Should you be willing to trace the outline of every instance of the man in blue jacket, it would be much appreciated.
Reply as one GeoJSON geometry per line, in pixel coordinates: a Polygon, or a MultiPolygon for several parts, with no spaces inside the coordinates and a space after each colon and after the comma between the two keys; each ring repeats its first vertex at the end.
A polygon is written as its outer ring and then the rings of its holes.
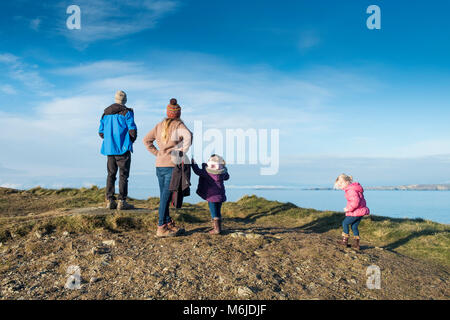
{"type": "Polygon", "coordinates": [[[106,187],[106,207],[109,209],[133,209],[134,207],[126,202],[128,191],[128,180],[131,162],[131,154],[133,151],[133,144],[137,137],[137,128],[134,119],[134,113],[132,109],[126,107],[127,98],[126,93],[122,91],[118,91],[115,96],[115,103],[104,110],[104,113],[100,121],[99,134],[103,141],[101,149],[101,153],[107,156],[107,169],[108,173],[106,187]],[[116,203],[115,192],[115,185],[117,170],[120,169],[119,192],[119,200],[118,204],[116,203]]]}

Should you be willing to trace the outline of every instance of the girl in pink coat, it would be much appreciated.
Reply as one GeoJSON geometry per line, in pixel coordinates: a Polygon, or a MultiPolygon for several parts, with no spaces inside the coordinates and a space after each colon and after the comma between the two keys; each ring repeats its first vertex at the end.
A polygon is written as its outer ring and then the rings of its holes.
{"type": "Polygon", "coordinates": [[[344,190],[347,201],[347,205],[344,209],[346,216],[342,224],[343,227],[342,240],[338,243],[348,248],[349,230],[350,225],[354,236],[354,243],[353,248],[360,250],[360,240],[358,226],[363,216],[370,214],[370,211],[366,204],[364,196],[364,191],[361,185],[353,180],[352,176],[342,174],[335,180],[335,188],[344,190]]]}

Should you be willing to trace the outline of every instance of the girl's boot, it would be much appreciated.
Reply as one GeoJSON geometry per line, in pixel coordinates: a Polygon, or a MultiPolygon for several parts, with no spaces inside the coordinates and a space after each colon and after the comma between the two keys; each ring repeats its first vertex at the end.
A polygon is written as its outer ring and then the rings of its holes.
{"type": "Polygon", "coordinates": [[[209,234],[213,235],[217,235],[221,233],[221,219],[217,218],[216,218],[212,220],[213,224],[213,228],[210,232],[209,230],[209,234]]]}
{"type": "Polygon", "coordinates": [[[360,238],[359,236],[355,236],[354,238],[354,242],[352,247],[356,250],[360,250],[360,238]]]}
{"type": "Polygon", "coordinates": [[[345,247],[349,247],[348,243],[349,235],[344,233],[342,233],[342,240],[338,241],[338,245],[339,244],[345,247]]]}

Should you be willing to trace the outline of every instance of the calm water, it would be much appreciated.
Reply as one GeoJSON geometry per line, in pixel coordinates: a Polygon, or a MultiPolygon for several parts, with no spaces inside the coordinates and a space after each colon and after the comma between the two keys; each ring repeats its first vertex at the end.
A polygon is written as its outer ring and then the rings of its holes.
{"type": "MultiPolygon", "coordinates": [[[[365,191],[366,200],[372,214],[400,218],[421,218],[448,224],[450,223],[450,191],[370,191],[365,191]]],[[[250,195],[254,194],[270,200],[276,200],[282,202],[290,202],[302,207],[323,210],[342,211],[346,204],[346,202],[343,191],[320,191],[291,189],[281,190],[233,189],[235,188],[227,188],[227,196],[229,201],[236,201],[246,194],[250,195]]],[[[159,196],[159,190],[155,188],[141,188],[130,188],[130,196],[141,199],[145,199],[151,196],[159,196]]],[[[193,193],[186,201],[192,203],[196,203],[203,200],[193,193]]]]}

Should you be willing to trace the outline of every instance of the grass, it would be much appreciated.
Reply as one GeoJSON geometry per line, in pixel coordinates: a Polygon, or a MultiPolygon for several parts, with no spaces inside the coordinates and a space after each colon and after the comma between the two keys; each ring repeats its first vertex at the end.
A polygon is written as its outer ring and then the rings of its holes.
{"type": "MultiPolygon", "coordinates": [[[[130,230],[153,231],[157,220],[157,214],[133,212],[125,212],[108,216],[93,216],[83,215],[50,217],[37,220],[29,220],[19,223],[9,223],[11,217],[25,217],[30,213],[37,213],[64,208],[77,208],[100,205],[104,199],[104,189],[93,188],[49,190],[51,189],[36,188],[26,191],[0,188],[0,242],[7,242],[17,237],[22,237],[34,232],[44,234],[67,231],[73,233],[89,233],[98,230],[107,230],[111,232],[124,232],[130,230]]],[[[429,261],[450,267],[450,226],[421,219],[401,219],[376,216],[364,217],[359,227],[363,241],[389,250],[393,250],[408,256],[429,261]]],[[[268,200],[254,196],[245,196],[236,202],[226,202],[223,207],[223,214],[226,219],[245,224],[258,224],[270,226],[297,229],[298,231],[333,234],[339,237],[341,230],[341,223],[344,217],[343,213],[301,208],[291,203],[284,203],[268,200]]],[[[202,223],[210,220],[206,202],[195,205],[186,203],[183,208],[176,211],[174,217],[177,221],[191,224],[202,223]]],[[[159,198],[150,198],[146,200],[129,200],[136,206],[156,210],[159,204],[159,198]]]]}

